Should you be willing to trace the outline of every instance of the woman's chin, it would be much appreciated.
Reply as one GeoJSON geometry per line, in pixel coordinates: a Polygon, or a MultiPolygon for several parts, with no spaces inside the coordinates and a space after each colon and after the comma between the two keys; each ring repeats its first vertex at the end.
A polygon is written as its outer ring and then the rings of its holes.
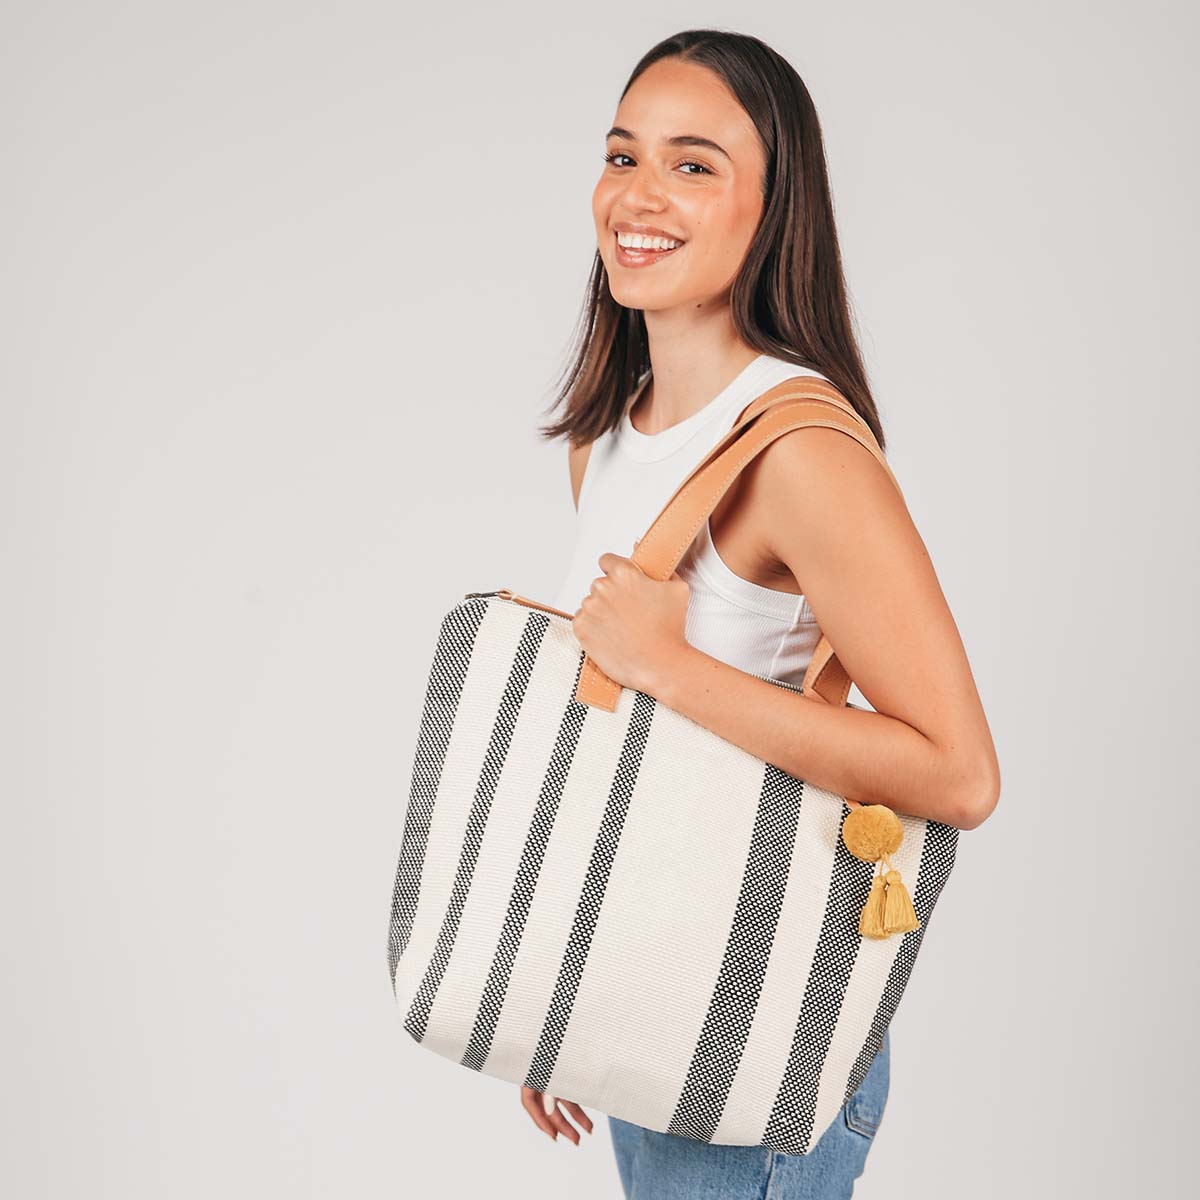
{"type": "Polygon", "coordinates": [[[686,302],[677,293],[677,289],[663,287],[648,280],[644,281],[638,280],[630,281],[619,276],[610,275],[608,280],[611,297],[622,307],[646,311],[654,311],[675,308],[686,302]]]}

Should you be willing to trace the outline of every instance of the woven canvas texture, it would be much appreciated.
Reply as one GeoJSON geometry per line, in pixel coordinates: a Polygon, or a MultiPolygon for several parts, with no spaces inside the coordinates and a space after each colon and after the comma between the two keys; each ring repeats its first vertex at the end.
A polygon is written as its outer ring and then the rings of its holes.
{"type": "Polygon", "coordinates": [[[393,896],[388,942],[389,974],[406,1031],[420,1045],[473,1070],[553,1093],[652,1129],[717,1144],[758,1145],[793,1154],[807,1154],[861,1083],[898,1005],[954,858],[958,829],[900,813],[904,842],[892,861],[908,884],[922,928],[880,940],[860,937],[857,922],[877,867],[850,856],[839,835],[850,809],[841,797],[791,777],[637,690],[625,688],[614,713],[580,704],[573,698],[583,655],[568,619],[494,596],[465,599],[444,617],[426,691],[393,896]]]}

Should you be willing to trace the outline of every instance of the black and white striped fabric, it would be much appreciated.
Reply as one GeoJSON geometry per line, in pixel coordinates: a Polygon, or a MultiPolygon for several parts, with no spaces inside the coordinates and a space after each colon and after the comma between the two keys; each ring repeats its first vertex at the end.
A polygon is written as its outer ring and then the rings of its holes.
{"type": "Polygon", "coordinates": [[[952,869],[958,829],[900,813],[905,838],[892,863],[909,883],[921,928],[880,940],[860,937],[857,924],[876,866],[850,856],[839,834],[850,809],[841,797],[798,780],[633,688],[623,689],[615,713],[579,703],[574,694],[583,655],[568,618],[491,594],[456,604],[443,621],[425,698],[393,898],[389,935],[389,970],[406,1031],[421,1045],[474,1070],[555,1094],[644,1126],[710,1143],[763,1146],[793,1154],[808,1153],[865,1076],[900,1000],[939,894],[952,869]]]}

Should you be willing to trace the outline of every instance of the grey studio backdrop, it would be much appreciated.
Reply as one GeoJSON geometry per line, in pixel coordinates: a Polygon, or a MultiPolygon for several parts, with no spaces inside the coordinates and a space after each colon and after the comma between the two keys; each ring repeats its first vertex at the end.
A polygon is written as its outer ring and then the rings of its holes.
{"type": "Polygon", "coordinates": [[[1194,11],[1177,4],[1020,3],[1000,5],[613,4],[591,13],[538,3],[496,10],[242,3],[6,5],[0,49],[3,108],[3,810],[0,1177],[13,1198],[618,1196],[605,1115],[579,1149],[536,1131],[515,1087],[425,1052],[404,1033],[386,975],[386,923],[426,673],[440,616],[467,591],[505,586],[548,600],[559,582],[573,528],[565,446],[536,437],[570,340],[594,246],[589,200],[620,87],[640,54],[668,32],[711,24],[760,35],[790,58],[809,85],[823,122],[849,284],[895,467],[967,645],[1001,756],[1004,794],[993,820],[967,834],[895,1024],[889,1105],[856,1196],[902,1198],[1185,1196],[1195,1117],[1196,533],[1194,11]]]}

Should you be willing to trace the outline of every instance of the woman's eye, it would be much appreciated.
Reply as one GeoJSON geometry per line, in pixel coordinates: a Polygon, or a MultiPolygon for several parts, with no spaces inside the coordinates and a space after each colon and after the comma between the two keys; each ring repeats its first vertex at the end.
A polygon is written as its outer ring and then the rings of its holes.
{"type": "MultiPolygon", "coordinates": [[[[712,174],[711,170],[702,164],[691,160],[685,160],[680,163],[680,167],[693,167],[698,169],[695,171],[685,171],[684,174],[712,174]]],[[[621,152],[609,152],[604,155],[604,162],[615,165],[623,165],[616,163],[616,159],[628,159],[630,156],[621,152]]]]}

